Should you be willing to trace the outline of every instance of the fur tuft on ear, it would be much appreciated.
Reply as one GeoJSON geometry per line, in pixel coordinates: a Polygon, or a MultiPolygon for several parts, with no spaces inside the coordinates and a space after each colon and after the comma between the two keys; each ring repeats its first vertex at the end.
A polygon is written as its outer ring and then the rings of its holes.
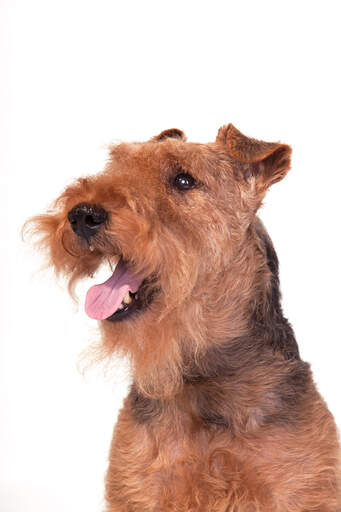
{"type": "Polygon", "coordinates": [[[289,145],[278,143],[261,141],[244,135],[231,124],[229,124],[220,128],[217,135],[216,142],[225,147],[228,154],[233,158],[244,165],[240,166],[246,180],[252,175],[257,179],[258,190],[266,189],[274,183],[282,180],[290,168],[292,150],[289,145]]]}
{"type": "Polygon", "coordinates": [[[187,140],[186,136],[182,130],[175,128],[171,128],[173,129],[168,129],[163,131],[158,135],[152,138],[154,139],[151,140],[160,141],[164,140],[168,138],[172,138],[179,139],[185,142],[187,140]]]}

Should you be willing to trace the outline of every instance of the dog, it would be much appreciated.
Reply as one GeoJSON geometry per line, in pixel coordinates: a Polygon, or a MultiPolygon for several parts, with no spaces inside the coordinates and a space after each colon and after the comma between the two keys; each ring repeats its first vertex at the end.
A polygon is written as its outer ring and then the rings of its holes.
{"type": "Polygon", "coordinates": [[[291,148],[286,144],[260,141],[246,136],[230,124],[219,129],[215,142],[205,144],[189,143],[180,129],[168,129],[144,143],[121,143],[110,148],[110,155],[103,173],[79,179],[66,188],[48,212],[28,222],[57,273],[68,277],[71,293],[78,279],[93,275],[102,262],[109,261],[116,268],[106,282],[92,286],[86,295],[85,308],[88,315],[100,323],[102,357],[115,353],[127,355],[131,363],[133,381],[114,430],[106,479],[106,504],[108,512],[341,512],[340,448],[337,429],[332,416],[314,384],[309,365],[301,360],[293,329],[282,313],[277,256],[270,238],[257,213],[268,188],[283,179],[290,168],[291,148]]]}

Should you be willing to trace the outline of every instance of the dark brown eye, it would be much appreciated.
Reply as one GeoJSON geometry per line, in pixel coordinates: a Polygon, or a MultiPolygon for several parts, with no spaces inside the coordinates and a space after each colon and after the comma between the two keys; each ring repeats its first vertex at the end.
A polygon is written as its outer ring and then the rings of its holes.
{"type": "Polygon", "coordinates": [[[180,172],[174,177],[173,182],[173,186],[179,190],[184,191],[189,190],[194,188],[196,184],[196,180],[193,177],[193,176],[188,173],[184,172],[180,172]]]}

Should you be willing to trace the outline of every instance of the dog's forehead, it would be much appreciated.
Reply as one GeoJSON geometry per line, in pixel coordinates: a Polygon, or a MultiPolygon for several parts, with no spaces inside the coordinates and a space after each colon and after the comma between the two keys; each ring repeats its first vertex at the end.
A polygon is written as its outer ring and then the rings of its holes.
{"type": "Polygon", "coordinates": [[[164,139],[155,139],[145,142],[122,143],[110,148],[111,161],[114,166],[123,168],[127,166],[131,168],[131,166],[142,168],[146,166],[149,168],[163,168],[169,166],[185,164],[190,167],[197,166],[199,167],[208,165],[209,166],[216,164],[230,164],[230,157],[224,152],[214,143],[206,143],[186,142],[185,140],[177,138],[166,138],[164,139]]]}

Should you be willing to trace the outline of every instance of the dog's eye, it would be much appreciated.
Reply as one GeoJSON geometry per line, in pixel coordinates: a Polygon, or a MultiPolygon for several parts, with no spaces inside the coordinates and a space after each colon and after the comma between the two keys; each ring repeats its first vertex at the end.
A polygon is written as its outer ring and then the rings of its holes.
{"type": "Polygon", "coordinates": [[[195,187],[196,183],[196,181],[193,177],[193,176],[188,173],[184,172],[180,172],[174,177],[173,182],[173,186],[179,190],[183,191],[188,190],[189,190],[195,187]]]}

